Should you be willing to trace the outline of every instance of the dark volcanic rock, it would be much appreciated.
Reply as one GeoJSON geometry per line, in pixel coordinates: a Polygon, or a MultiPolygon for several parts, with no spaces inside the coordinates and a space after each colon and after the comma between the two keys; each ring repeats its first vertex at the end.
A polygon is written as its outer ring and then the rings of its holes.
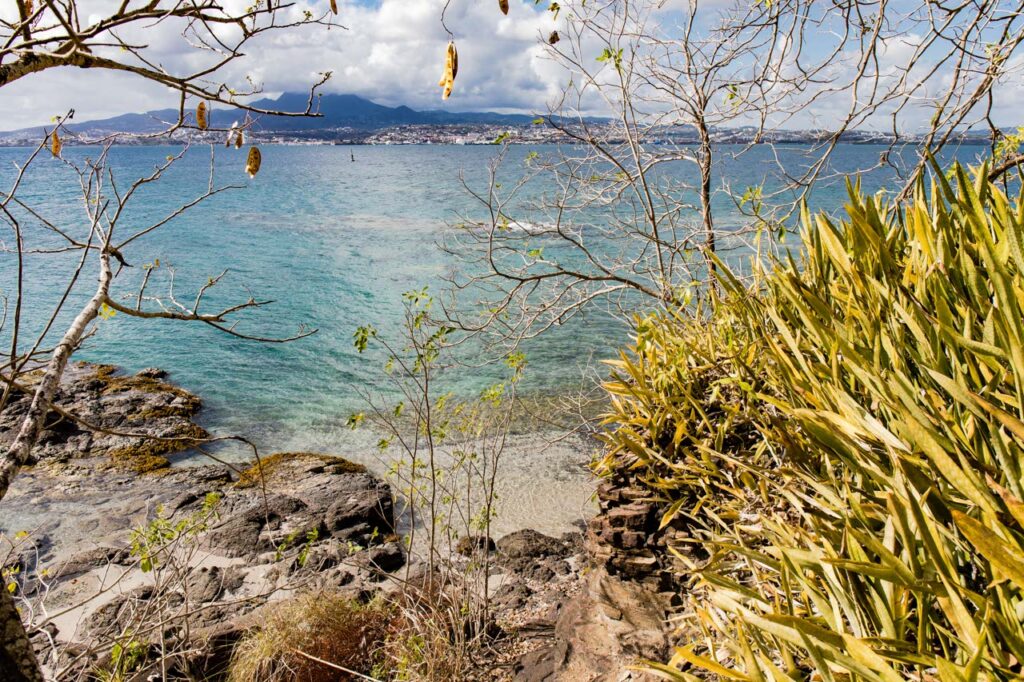
{"type": "Polygon", "coordinates": [[[306,505],[297,498],[270,493],[265,501],[258,495],[246,496],[245,500],[238,503],[243,509],[222,514],[222,521],[211,530],[205,539],[210,547],[230,557],[253,557],[260,552],[273,550],[275,546],[271,544],[269,538],[264,536],[264,530],[278,530],[282,521],[289,518],[295,513],[305,509],[306,505]]]}
{"type": "Polygon", "coordinates": [[[358,466],[338,457],[309,453],[280,453],[264,459],[259,467],[243,473],[238,485],[226,491],[220,523],[208,536],[210,545],[232,556],[253,556],[261,552],[276,551],[330,538],[351,546],[365,547],[382,542],[394,531],[394,509],[390,487],[358,466]],[[268,492],[264,501],[263,489],[268,492]]]}
{"type": "Polygon", "coordinates": [[[369,569],[373,578],[379,580],[385,578],[383,574],[392,572],[402,567],[405,563],[405,556],[398,542],[390,542],[385,544],[372,547],[355,555],[354,564],[360,568],[369,569]]]}
{"type": "Polygon", "coordinates": [[[574,553],[572,547],[564,541],[544,535],[532,529],[525,529],[508,534],[497,541],[497,547],[499,554],[498,560],[505,568],[515,573],[521,578],[541,583],[549,581],[557,575],[565,575],[569,570],[566,560],[574,553]]]}
{"type": "MultiPolygon", "coordinates": [[[[257,486],[250,471],[237,483],[220,467],[173,467],[161,476],[144,476],[98,465],[96,458],[77,460],[74,465],[42,466],[27,470],[4,504],[23,504],[27,495],[38,508],[51,508],[44,531],[32,540],[47,548],[43,553],[24,552],[17,557],[26,567],[19,587],[24,595],[41,594],[29,577],[47,568],[52,587],[48,594],[71,601],[113,580],[116,586],[83,613],[82,627],[65,635],[85,640],[81,644],[112,636],[158,617],[165,619],[167,632],[210,632],[212,642],[222,644],[250,626],[232,625],[271,602],[275,593],[320,589],[340,590],[363,600],[372,597],[406,561],[401,544],[395,541],[390,487],[342,458],[305,453],[268,456],[257,486]],[[161,578],[155,574],[159,567],[144,573],[126,546],[133,528],[139,528],[159,514],[172,525],[213,513],[192,539],[184,538],[181,555],[191,565],[178,564],[161,578]],[[52,513],[67,500],[69,489],[76,494],[75,514],[52,513]],[[208,493],[220,496],[210,512],[208,493]],[[182,583],[172,582],[177,575],[185,576],[182,583]]],[[[222,665],[220,655],[210,649],[211,665],[222,665]]],[[[193,642],[196,652],[206,645],[193,642]]]]}
{"type": "MultiPolygon", "coordinates": [[[[90,599],[76,617],[81,626],[57,634],[64,651],[88,651],[91,642],[160,621],[167,636],[186,637],[204,666],[220,669],[226,659],[221,649],[250,627],[248,619],[281,595],[311,589],[335,589],[366,599],[389,584],[389,574],[405,565],[405,554],[394,533],[394,507],[390,487],[359,465],[339,457],[313,453],[284,453],[268,456],[236,478],[226,466],[172,467],[164,455],[190,446],[207,433],[191,421],[201,405],[196,397],[161,380],[162,372],[151,369],[129,376],[118,375],[113,367],[80,363],[69,367],[56,400],[61,407],[91,424],[148,435],[149,439],[93,433],[53,414],[34,454],[37,464],[22,470],[0,505],[0,530],[14,537],[17,530],[32,529],[10,553],[10,563],[19,567],[17,589],[25,598],[50,600],[55,610],[90,599]],[[133,529],[159,529],[150,538],[174,537],[175,552],[163,555],[144,572],[132,540],[133,529]],[[170,442],[152,441],[152,436],[171,438],[170,442]],[[203,649],[202,636],[212,643],[203,649]]],[[[18,396],[0,416],[0,443],[9,442],[27,407],[27,399],[18,396]]],[[[145,629],[146,646],[153,646],[158,633],[145,629]]],[[[22,375],[23,384],[31,384],[38,375],[22,375]]]]}
{"type": "Polygon", "coordinates": [[[81,552],[60,563],[56,571],[56,577],[64,578],[86,572],[99,567],[123,562],[127,556],[127,548],[105,547],[96,547],[98,548],[81,552]]]}
{"type": "Polygon", "coordinates": [[[220,598],[225,592],[229,592],[239,589],[242,585],[244,578],[244,573],[237,567],[223,568],[216,566],[208,568],[204,567],[193,573],[189,588],[189,596],[194,602],[201,603],[213,602],[220,598]]]}
{"type": "MultiPolygon", "coordinates": [[[[61,409],[103,429],[139,434],[143,437],[132,437],[89,430],[76,421],[51,413],[32,453],[32,462],[51,460],[62,462],[85,457],[106,457],[109,465],[141,472],[158,470],[169,466],[165,455],[191,447],[197,439],[206,438],[208,434],[192,421],[202,402],[191,393],[163,381],[150,369],[135,375],[120,375],[114,366],[77,362],[66,367],[55,401],[61,409]]],[[[0,415],[0,444],[10,443],[31,401],[31,393],[17,393],[0,415]]],[[[20,376],[20,383],[30,389],[38,382],[42,372],[36,371],[20,376]]]]}
{"type": "Polygon", "coordinates": [[[562,540],[550,537],[531,529],[525,529],[508,534],[497,541],[497,547],[506,557],[514,559],[525,558],[537,558],[549,556],[567,556],[571,551],[562,540]]]}
{"type": "Polygon", "coordinates": [[[336,498],[325,511],[324,522],[327,532],[339,539],[349,540],[362,544],[368,544],[372,537],[383,536],[391,533],[394,525],[394,511],[390,487],[367,474],[349,474],[341,484],[331,488],[332,496],[336,498]]]}
{"type": "Polygon", "coordinates": [[[512,682],[554,682],[560,678],[560,674],[571,653],[571,645],[567,640],[559,638],[550,646],[526,654],[516,661],[513,667],[514,678],[512,682]]]}
{"type": "Polygon", "coordinates": [[[532,594],[530,589],[523,581],[516,581],[503,586],[496,591],[493,597],[496,606],[509,611],[517,609],[525,605],[532,594]]]}
{"type": "Polygon", "coordinates": [[[124,594],[119,595],[109,602],[100,607],[87,618],[85,625],[86,632],[95,635],[102,633],[119,633],[118,626],[122,621],[127,621],[131,616],[132,611],[140,608],[153,597],[155,590],[150,586],[143,586],[124,594]]]}
{"type": "Polygon", "coordinates": [[[486,549],[492,552],[496,549],[495,542],[489,537],[481,535],[469,535],[460,537],[456,545],[456,550],[460,555],[468,557],[478,552],[482,552],[486,549]]]}

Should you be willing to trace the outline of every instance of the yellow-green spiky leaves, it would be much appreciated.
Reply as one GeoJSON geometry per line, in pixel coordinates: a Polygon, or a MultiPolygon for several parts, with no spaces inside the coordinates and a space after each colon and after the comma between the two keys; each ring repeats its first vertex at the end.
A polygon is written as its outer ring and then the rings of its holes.
{"type": "Polygon", "coordinates": [[[886,682],[926,678],[944,682],[1007,682],[1021,679],[1019,661],[1024,660],[1024,627],[1020,607],[1024,586],[1024,325],[1024,209],[1019,189],[988,180],[988,165],[969,172],[956,165],[948,174],[936,165],[931,181],[901,203],[850,185],[845,214],[801,212],[801,255],[772,261],[746,279],[719,260],[706,296],[712,307],[638,320],[635,347],[613,362],[602,474],[628,467],[628,475],[662,505],[662,523],[683,533],[664,553],[679,560],[679,585],[686,585],[682,645],[668,664],[655,668],[669,679],[693,679],[697,667],[712,679],[886,682]],[[698,566],[688,547],[715,548],[698,566]]]}

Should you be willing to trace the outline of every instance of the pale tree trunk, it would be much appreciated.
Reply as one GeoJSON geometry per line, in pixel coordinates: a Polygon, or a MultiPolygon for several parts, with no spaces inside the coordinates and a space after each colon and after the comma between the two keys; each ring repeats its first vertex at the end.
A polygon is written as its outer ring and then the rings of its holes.
{"type": "MultiPolygon", "coordinates": [[[[89,325],[97,316],[101,306],[107,297],[112,276],[108,255],[105,251],[100,254],[100,277],[96,292],[78,314],[56,347],[47,365],[14,441],[0,459],[0,500],[5,496],[15,475],[25,463],[37,441],[69,359],[80,343],[89,325]]],[[[0,588],[0,632],[3,637],[0,650],[0,679],[4,682],[35,682],[43,679],[37,660],[11,596],[4,585],[0,588]]]]}
{"type": "MultiPolygon", "coordinates": [[[[704,233],[704,245],[707,252],[711,254],[715,254],[716,248],[715,233],[713,220],[712,199],[712,173],[713,153],[711,135],[702,111],[696,118],[698,132],[700,140],[700,145],[698,153],[698,163],[701,175],[700,195],[701,207],[701,216],[704,233]]],[[[707,261],[711,272],[715,270],[713,260],[709,257],[707,261]]]]}

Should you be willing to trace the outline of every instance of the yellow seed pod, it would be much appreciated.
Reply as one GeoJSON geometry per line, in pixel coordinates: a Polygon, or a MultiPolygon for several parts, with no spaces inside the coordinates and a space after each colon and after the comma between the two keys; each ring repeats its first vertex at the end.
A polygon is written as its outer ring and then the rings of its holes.
{"type": "Polygon", "coordinates": [[[557,31],[552,31],[548,39],[548,44],[552,45],[556,44],[561,39],[557,31]]]}
{"type": "Polygon", "coordinates": [[[508,0],[499,0],[498,4],[500,9],[503,14],[507,15],[509,10],[509,4],[508,0]]]}
{"type": "Polygon", "coordinates": [[[448,99],[452,92],[454,80],[458,71],[458,57],[454,42],[450,41],[447,46],[446,57],[445,70],[438,86],[443,88],[442,99],[448,99]]]}
{"type": "Polygon", "coordinates": [[[196,111],[196,119],[198,130],[205,130],[208,128],[207,109],[207,104],[202,100],[198,105],[196,111]]]}
{"type": "Polygon", "coordinates": [[[51,143],[50,147],[52,154],[56,157],[60,157],[62,148],[62,143],[58,134],[56,128],[51,134],[51,143]]]}
{"type": "Polygon", "coordinates": [[[247,159],[245,170],[250,178],[254,178],[260,169],[261,161],[261,153],[257,147],[254,146],[250,148],[247,159]]]}
{"type": "Polygon", "coordinates": [[[333,14],[337,15],[338,13],[338,9],[336,0],[330,0],[330,7],[333,14]]]}
{"type": "Polygon", "coordinates": [[[34,4],[33,0],[25,0],[24,4],[25,8],[26,17],[31,17],[34,11],[34,4]]]}
{"type": "Polygon", "coordinates": [[[235,145],[236,149],[240,149],[244,144],[244,129],[239,129],[236,134],[235,139],[235,145]]]}

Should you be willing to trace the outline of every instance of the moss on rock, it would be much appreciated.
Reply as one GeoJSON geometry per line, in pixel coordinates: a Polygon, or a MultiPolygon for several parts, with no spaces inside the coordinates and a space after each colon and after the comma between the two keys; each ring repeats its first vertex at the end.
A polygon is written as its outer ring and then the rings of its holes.
{"type": "Polygon", "coordinates": [[[138,443],[113,449],[108,452],[111,467],[141,473],[149,473],[171,466],[165,455],[188,449],[208,438],[208,433],[198,425],[190,424],[177,430],[173,437],[166,439],[161,438],[141,439],[138,443]]]}
{"type": "Polygon", "coordinates": [[[112,365],[96,365],[96,377],[103,385],[101,395],[107,395],[128,392],[133,390],[149,394],[169,394],[184,401],[185,405],[192,407],[192,412],[199,409],[201,402],[199,398],[185,390],[159,379],[150,376],[130,375],[119,375],[115,374],[118,368],[112,365]]]}
{"type": "Polygon", "coordinates": [[[110,468],[131,471],[138,474],[152,473],[168,469],[170,465],[169,460],[165,457],[144,452],[144,446],[138,449],[132,448],[124,448],[110,453],[110,468]]]}
{"type": "Polygon", "coordinates": [[[256,486],[262,480],[270,479],[286,465],[298,461],[332,467],[337,473],[364,473],[368,470],[362,465],[338,456],[317,453],[301,452],[283,452],[269,455],[241,472],[235,486],[239,488],[246,488],[256,486]]]}

